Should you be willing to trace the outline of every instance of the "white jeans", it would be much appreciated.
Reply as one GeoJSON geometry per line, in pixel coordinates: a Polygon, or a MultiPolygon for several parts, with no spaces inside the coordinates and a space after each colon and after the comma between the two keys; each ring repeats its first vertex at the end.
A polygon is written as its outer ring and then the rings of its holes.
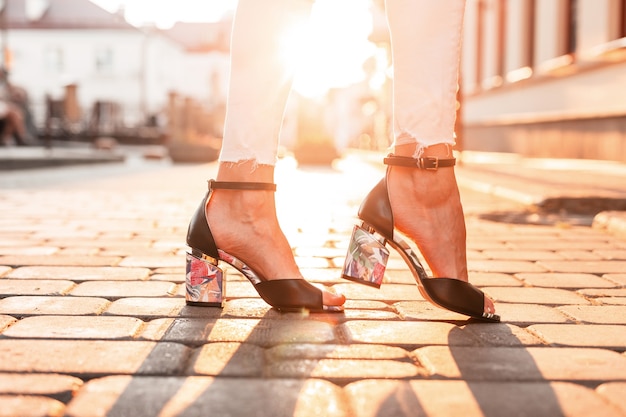
{"type": "MultiPolygon", "coordinates": [[[[427,146],[444,143],[454,145],[454,131],[461,37],[465,0],[386,0],[387,18],[391,35],[393,66],[393,113],[395,145],[416,143],[418,155],[427,146]]],[[[307,21],[313,0],[239,0],[232,32],[230,85],[220,162],[236,162],[252,160],[259,164],[275,165],[281,125],[293,77],[293,69],[287,66],[281,54],[282,33],[294,22],[307,21]]]]}

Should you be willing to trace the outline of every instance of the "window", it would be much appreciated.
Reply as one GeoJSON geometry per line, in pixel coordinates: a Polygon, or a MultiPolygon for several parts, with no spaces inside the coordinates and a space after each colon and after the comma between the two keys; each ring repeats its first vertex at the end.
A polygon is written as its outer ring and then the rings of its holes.
{"type": "Polygon", "coordinates": [[[475,10],[476,27],[475,44],[476,47],[475,52],[475,85],[480,86],[483,79],[483,70],[484,48],[484,37],[485,39],[484,30],[484,4],[482,0],[478,0],[475,10]]]}
{"type": "Polygon", "coordinates": [[[562,42],[561,49],[562,55],[573,54],[576,52],[577,42],[577,13],[578,9],[577,4],[577,0],[566,0],[563,6],[563,13],[562,17],[564,21],[562,28],[562,42]]]}
{"type": "Polygon", "coordinates": [[[609,16],[610,22],[610,36],[612,40],[618,39],[626,37],[626,0],[613,0],[613,3],[611,5],[611,16],[609,16]]]}
{"type": "Polygon", "coordinates": [[[111,48],[107,47],[96,48],[95,55],[95,69],[98,74],[108,74],[112,73],[113,69],[113,52],[111,48]]]}
{"type": "Polygon", "coordinates": [[[58,74],[63,72],[64,68],[64,56],[63,51],[60,47],[53,46],[47,47],[44,51],[44,67],[47,72],[52,73],[58,74]]]}
{"type": "Polygon", "coordinates": [[[534,65],[535,23],[535,0],[509,0],[504,14],[506,35],[506,45],[504,49],[506,78],[508,82],[516,82],[531,77],[534,65]]]}

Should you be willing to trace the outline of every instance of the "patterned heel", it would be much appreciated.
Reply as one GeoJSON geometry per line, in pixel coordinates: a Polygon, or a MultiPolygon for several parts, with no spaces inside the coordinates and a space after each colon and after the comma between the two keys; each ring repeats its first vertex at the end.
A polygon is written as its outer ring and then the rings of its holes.
{"type": "MultiPolygon", "coordinates": [[[[354,228],[342,274],[343,278],[379,288],[382,283],[389,254],[386,245],[394,249],[406,263],[416,282],[419,290],[426,300],[439,307],[484,321],[499,322],[501,318],[496,314],[483,311],[485,295],[482,291],[468,282],[453,278],[442,277],[438,278],[429,277],[414,250],[395,231],[393,216],[387,185],[387,175],[366,196],[359,209],[358,216],[364,224],[354,228]]],[[[446,159],[427,157],[419,159],[390,155],[385,160],[385,164],[434,171],[442,168],[453,167],[455,163],[454,158],[446,159]]]]}
{"type": "Polygon", "coordinates": [[[364,224],[361,226],[355,226],[350,241],[347,255],[344,264],[342,274],[343,278],[363,284],[379,288],[382,283],[389,255],[389,251],[386,247],[384,238],[381,237],[377,239],[372,228],[364,224]]]}
{"type": "Polygon", "coordinates": [[[218,267],[216,260],[201,254],[186,253],[186,305],[205,307],[224,307],[226,276],[226,272],[218,267]]]}
{"type": "Polygon", "coordinates": [[[198,207],[190,222],[187,235],[187,243],[192,252],[187,254],[186,299],[187,304],[205,306],[222,306],[224,302],[225,271],[219,267],[219,262],[224,262],[236,269],[248,279],[263,300],[279,311],[286,312],[343,312],[343,306],[329,305],[324,305],[322,291],[301,278],[285,279],[267,279],[256,272],[243,261],[217,247],[208,223],[205,210],[214,190],[225,190],[263,192],[275,192],[276,186],[272,183],[244,182],[226,182],[210,180],[208,192],[198,207]]]}

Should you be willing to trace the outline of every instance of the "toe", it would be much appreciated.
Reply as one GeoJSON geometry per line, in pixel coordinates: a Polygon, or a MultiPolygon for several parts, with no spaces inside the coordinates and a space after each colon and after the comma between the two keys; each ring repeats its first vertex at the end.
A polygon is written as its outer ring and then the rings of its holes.
{"type": "Polygon", "coordinates": [[[342,294],[337,293],[325,290],[323,290],[323,304],[326,306],[341,306],[345,303],[346,299],[344,295],[342,294]]]}

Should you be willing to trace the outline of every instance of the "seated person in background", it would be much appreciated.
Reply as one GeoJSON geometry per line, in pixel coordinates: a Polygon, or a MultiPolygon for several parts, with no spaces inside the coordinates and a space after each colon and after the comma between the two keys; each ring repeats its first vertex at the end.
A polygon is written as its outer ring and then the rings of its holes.
{"type": "Polygon", "coordinates": [[[0,143],[5,146],[13,144],[12,139],[19,146],[28,146],[30,143],[26,130],[22,113],[14,104],[6,101],[0,100],[0,143]]]}
{"type": "Polygon", "coordinates": [[[26,90],[18,86],[11,84],[8,79],[8,72],[4,69],[0,67],[0,144],[5,145],[10,145],[14,143],[20,146],[34,145],[37,141],[37,133],[29,107],[29,102],[26,90]]]}

